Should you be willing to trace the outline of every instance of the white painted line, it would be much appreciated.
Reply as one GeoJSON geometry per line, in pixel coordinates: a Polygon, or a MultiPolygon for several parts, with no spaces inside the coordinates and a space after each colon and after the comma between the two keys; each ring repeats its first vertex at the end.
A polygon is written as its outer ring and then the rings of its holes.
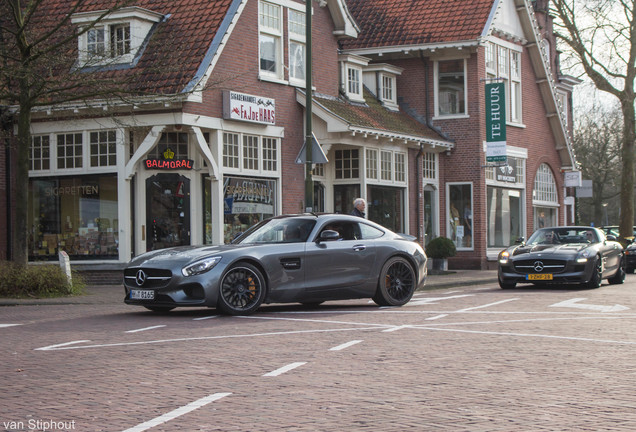
{"type": "Polygon", "coordinates": [[[464,312],[479,309],[485,308],[496,305],[506,303],[512,301],[518,300],[518,298],[511,298],[513,299],[509,299],[496,302],[480,306],[462,309],[456,312],[464,312]]]}
{"type": "Polygon", "coordinates": [[[142,432],[159,425],[167,422],[188,413],[204,406],[214,401],[215,401],[232,394],[230,393],[216,393],[195,401],[153,419],[128,429],[122,432],[142,432]]]}
{"type": "Polygon", "coordinates": [[[194,318],[193,320],[204,320],[211,319],[219,317],[219,315],[213,315],[211,316],[202,317],[198,318],[194,318]]]}
{"type": "Polygon", "coordinates": [[[410,325],[403,325],[399,326],[395,326],[391,328],[384,330],[381,331],[383,332],[392,332],[400,330],[406,328],[412,328],[412,326],[410,325]]]}
{"type": "Polygon", "coordinates": [[[306,364],[306,362],[295,362],[268,373],[264,374],[263,377],[273,377],[278,376],[289,371],[306,364]]]}
{"type": "Polygon", "coordinates": [[[410,306],[416,306],[430,304],[436,304],[439,302],[437,301],[446,300],[474,296],[474,294],[461,294],[463,295],[458,295],[443,297],[431,297],[412,300],[407,304],[410,306]]]}
{"type": "Polygon", "coordinates": [[[449,315],[447,314],[442,314],[431,317],[425,319],[428,320],[434,320],[443,318],[449,315]]]}
{"type": "Polygon", "coordinates": [[[274,332],[250,334],[229,335],[201,337],[179,338],[142,341],[86,345],[75,347],[66,347],[62,346],[58,348],[56,346],[46,348],[50,349],[62,350],[79,349],[86,349],[103,348],[155,344],[198,341],[222,339],[228,339],[258,337],[273,336],[298,334],[319,333],[342,332],[359,331],[378,330],[377,326],[372,327],[361,327],[334,329],[303,330],[274,332]]]}
{"type": "Polygon", "coordinates": [[[338,351],[343,350],[354,345],[359,343],[363,341],[361,340],[355,340],[348,342],[329,349],[329,351],[338,351]]]}
{"type": "Polygon", "coordinates": [[[0,328],[3,328],[16,326],[23,325],[21,324],[0,324],[0,328]]]}
{"type": "Polygon", "coordinates": [[[579,303],[582,301],[587,299],[585,298],[575,298],[568,300],[564,301],[550,305],[549,307],[565,307],[574,308],[597,311],[604,312],[620,312],[631,309],[630,308],[622,305],[616,304],[613,306],[609,306],[589,304],[579,303]]]}
{"type": "Polygon", "coordinates": [[[90,342],[90,340],[76,340],[78,341],[73,341],[65,343],[47,346],[45,347],[37,348],[34,350],[42,350],[42,351],[58,349],[63,347],[67,347],[71,345],[88,342],[90,342]]]}
{"type": "Polygon", "coordinates": [[[126,333],[135,333],[150,330],[159,328],[166,327],[166,325],[155,325],[157,326],[152,326],[138,329],[126,331],[126,333]]]}
{"type": "Polygon", "coordinates": [[[362,323],[358,322],[344,321],[340,321],[320,319],[313,319],[293,318],[275,317],[253,316],[237,316],[237,318],[248,319],[276,320],[290,321],[315,322],[325,324],[335,324],[358,325],[368,326],[372,325],[384,328],[390,328],[394,327],[393,325],[385,324],[362,323]]]}

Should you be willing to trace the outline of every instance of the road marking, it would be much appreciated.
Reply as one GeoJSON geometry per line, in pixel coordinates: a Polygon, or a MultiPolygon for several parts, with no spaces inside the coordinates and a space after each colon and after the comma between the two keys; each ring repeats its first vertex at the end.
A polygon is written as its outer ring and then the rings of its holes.
{"type": "Polygon", "coordinates": [[[430,304],[437,304],[438,301],[452,299],[474,296],[473,294],[461,294],[463,295],[458,295],[443,297],[431,297],[413,300],[408,303],[409,306],[416,306],[430,304]]]}
{"type": "Polygon", "coordinates": [[[192,320],[204,320],[211,319],[219,317],[219,315],[211,315],[213,316],[209,316],[203,317],[195,318],[192,320]]]}
{"type": "Polygon", "coordinates": [[[394,325],[386,324],[379,324],[365,323],[346,321],[341,321],[313,319],[294,318],[276,317],[250,316],[239,316],[236,318],[247,319],[252,319],[273,320],[294,321],[311,322],[315,322],[323,324],[335,324],[358,325],[362,325],[367,326],[372,325],[380,327],[389,328],[394,327],[394,325]]]}
{"type": "Polygon", "coordinates": [[[0,328],[5,328],[10,327],[23,325],[21,324],[0,324],[0,328]]]}
{"type": "Polygon", "coordinates": [[[434,320],[446,317],[449,314],[442,314],[431,317],[425,319],[427,320],[434,320]]]}
{"type": "Polygon", "coordinates": [[[335,347],[330,348],[329,351],[338,351],[343,350],[354,345],[359,343],[363,341],[361,340],[355,340],[345,343],[342,344],[335,347]]]}
{"type": "Polygon", "coordinates": [[[394,327],[387,329],[381,331],[383,332],[392,332],[400,330],[406,328],[412,328],[412,326],[410,325],[403,325],[399,326],[392,326],[394,327]]]}
{"type": "Polygon", "coordinates": [[[155,325],[157,326],[152,326],[138,329],[126,331],[126,333],[134,333],[141,332],[145,331],[159,328],[166,327],[166,325],[155,325]]]}
{"type": "Polygon", "coordinates": [[[232,394],[230,393],[216,393],[195,401],[148,421],[128,429],[122,432],[142,432],[159,425],[167,422],[188,413],[204,406],[210,403],[232,394]]]}
{"type": "Polygon", "coordinates": [[[459,312],[464,312],[479,309],[485,308],[496,305],[506,303],[512,301],[518,300],[518,298],[511,298],[513,299],[508,299],[484,305],[467,308],[456,311],[459,312]]]}
{"type": "MultiPolygon", "coordinates": [[[[378,330],[377,326],[372,327],[359,327],[336,329],[303,330],[274,332],[250,334],[211,336],[203,337],[180,338],[142,341],[113,343],[86,345],[74,347],[75,346],[63,346],[68,344],[63,344],[42,348],[36,348],[36,350],[62,350],[79,349],[102,348],[143,345],[150,344],[170,343],[181,342],[200,341],[220,339],[228,339],[273,336],[299,334],[340,332],[355,331],[378,330]]],[[[73,343],[84,342],[89,341],[79,341],[73,343]]]]}
{"type": "Polygon", "coordinates": [[[36,348],[35,350],[40,350],[45,351],[49,350],[62,349],[66,349],[71,345],[88,342],[90,342],[90,340],[76,340],[78,341],[73,341],[65,343],[47,346],[47,347],[36,348]]]}
{"type": "Polygon", "coordinates": [[[305,362],[295,362],[282,367],[278,369],[268,373],[264,374],[263,377],[275,377],[292,370],[305,364],[307,363],[305,362]]]}
{"type": "Polygon", "coordinates": [[[567,300],[557,303],[551,305],[548,307],[565,307],[582,309],[598,311],[603,312],[620,312],[631,309],[630,308],[622,305],[616,304],[613,306],[609,306],[588,304],[578,303],[587,299],[585,298],[572,298],[574,299],[567,300]]]}

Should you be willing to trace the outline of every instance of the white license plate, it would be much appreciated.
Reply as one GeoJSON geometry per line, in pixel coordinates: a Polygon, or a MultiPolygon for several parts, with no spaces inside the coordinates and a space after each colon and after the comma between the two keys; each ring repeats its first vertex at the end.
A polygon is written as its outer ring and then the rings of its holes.
{"type": "Polygon", "coordinates": [[[130,298],[136,300],[154,300],[155,296],[155,291],[151,290],[137,290],[133,289],[130,293],[130,298]]]}

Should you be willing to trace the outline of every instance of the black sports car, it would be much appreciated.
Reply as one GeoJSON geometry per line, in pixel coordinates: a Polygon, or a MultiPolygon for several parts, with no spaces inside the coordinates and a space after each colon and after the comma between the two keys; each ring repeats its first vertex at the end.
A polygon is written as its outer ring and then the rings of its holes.
{"type": "Polygon", "coordinates": [[[626,268],[626,273],[633,273],[636,269],[636,240],[626,246],[625,250],[626,268]]]}
{"type": "Polygon", "coordinates": [[[409,236],[397,234],[377,224],[362,218],[346,215],[331,214],[311,215],[277,216],[255,225],[236,239],[232,244],[217,246],[186,246],[148,252],[133,259],[124,270],[125,300],[127,304],[140,305],[154,311],[164,312],[180,306],[217,307],[221,312],[232,315],[252,314],[262,303],[292,303],[317,304],[330,300],[371,297],[378,305],[401,306],[410,300],[415,290],[423,286],[427,273],[425,251],[409,236]]]}
{"type": "Polygon", "coordinates": [[[504,289],[514,288],[517,283],[556,284],[576,283],[588,288],[595,288],[600,286],[602,279],[607,279],[612,284],[622,284],[625,278],[625,263],[623,247],[612,236],[606,237],[602,231],[596,228],[581,226],[544,228],[534,232],[527,242],[522,242],[499,253],[498,262],[498,278],[500,287],[504,289]]]}

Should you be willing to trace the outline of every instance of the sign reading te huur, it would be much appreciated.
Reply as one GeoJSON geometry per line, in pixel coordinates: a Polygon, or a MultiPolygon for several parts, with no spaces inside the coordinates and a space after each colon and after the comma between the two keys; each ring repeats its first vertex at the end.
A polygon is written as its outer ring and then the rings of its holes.
{"type": "Polygon", "coordinates": [[[275,109],[275,101],[274,99],[231,91],[223,91],[223,118],[226,119],[243,121],[271,125],[275,125],[276,114],[275,109]]]}
{"type": "Polygon", "coordinates": [[[485,85],[486,101],[486,162],[505,162],[507,159],[506,144],[506,117],[505,94],[505,83],[499,82],[497,83],[488,83],[485,85]]]}

